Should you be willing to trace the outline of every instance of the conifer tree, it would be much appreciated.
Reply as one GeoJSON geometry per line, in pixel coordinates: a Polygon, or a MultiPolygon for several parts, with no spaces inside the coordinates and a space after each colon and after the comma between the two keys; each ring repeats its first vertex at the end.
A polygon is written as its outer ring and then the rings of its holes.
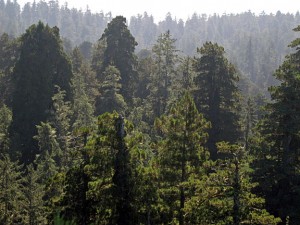
{"type": "MultiPolygon", "coordinates": [[[[296,51],[286,56],[285,60],[279,68],[275,71],[274,75],[281,83],[277,86],[272,86],[268,89],[271,95],[272,102],[266,105],[267,114],[261,123],[259,139],[254,142],[254,153],[257,157],[254,163],[256,169],[255,178],[260,184],[259,194],[265,195],[268,209],[277,216],[281,218],[284,224],[288,222],[290,224],[298,224],[300,217],[300,207],[299,203],[300,195],[298,188],[300,184],[299,180],[300,176],[299,169],[299,153],[300,139],[299,135],[300,129],[299,123],[300,117],[300,97],[299,93],[300,81],[300,75],[299,71],[300,65],[300,38],[296,38],[290,45],[296,51]]],[[[300,25],[293,30],[300,32],[300,25]]]]}
{"type": "Polygon", "coordinates": [[[176,92],[175,83],[176,71],[175,66],[178,61],[177,50],[175,46],[175,42],[176,40],[172,38],[170,31],[166,31],[168,32],[161,34],[157,40],[157,43],[153,47],[152,52],[154,53],[155,69],[153,72],[151,79],[150,99],[151,99],[153,109],[154,117],[158,117],[167,112],[167,109],[170,104],[172,97],[176,99],[177,96],[174,96],[175,90],[176,92]]]}
{"type": "Polygon", "coordinates": [[[58,144],[61,150],[61,165],[60,165],[62,170],[66,170],[69,165],[70,167],[71,161],[70,149],[72,136],[70,131],[71,127],[70,128],[71,110],[70,102],[65,100],[66,93],[63,89],[62,91],[59,86],[56,86],[58,92],[54,94],[52,98],[53,102],[53,109],[51,112],[50,123],[56,131],[58,144]]]}
{"type": "Polygon", "coordinates": [[[197,74],[194,81],[195,81],[196,88],[194,95],[195,102],[200,112],[204,114],[206,119],[210,121],[212,125],[211,129],[208,131],[209,135],[207,145],[211,153],[211,156],[214,160],[218,158],[216,144],[217,142],[221,141],[236,142],[240,136],[239,119],[238,110],[239,104],[239,100],[237,84],[238,78],[237,73],[235,68],[224,56],[225,53],[224,48],[216,44],[207,41],[202,47],[197,49],[197,51],[200,55],[200,57],[196,57],[194,67],[197,74]]]}
{"type": "Polygon", "coordinates": [[[188,223],[185,217],[185,202],[193,196],[192,191],[195,187],[196,181],[205,170],[203,167],[204,162],[208,159],[208,153],[204,147],[207,137],[206,131],[209,127],[209,123],[204,118],[198,111],[191,96],[187,92],[185,95],[175,104],[171,107],[169,114],[163,116],[155,121],[156,127],[159,129],[163,136],[162,140],[158,145],[158,160],[160,175],[159,191],[162,199],[163,199],[162,223],[170,223],[182,225],[188,223]]]}
{"type": "Polygon", "coordinates": [[[125,101],[123,97],[120,92],[121,92],[122,87],[121,80],[121,75],[119,71],[116,67],[112,66],[108,66],[104,72],[104,77],[105,77],[103,81],[100,85],[100,96],[98,99],[97,103],[99,111],[97,111],[101,114],[107,112],[111,112],[116,111],[124,114],[126,110],[127,106],[125,101]]]}
{"type": "Polygon", "coordinates": [[[45,207],[44,204],[44,199],[43,199],[45,192],[45,184],[41,183],[42,180],[40,179],[41,175],[40,176],[39,171],[34,169],[33,165],[29,165],[28,167],[27,165],[27,173],[24,179],[22,190],[24,196],[24,200],[21,205],[22,205],[22,215],[24,223],[30,225],[43,225],[47,224],[46,213],[45,207]]]}
{"type": "Polygon", "coordinates": [[[0,154],[8,154],[9,152],[9,147],[10,143],[9,136],[9,127],[11,123],[12,119],[12,114],[9,108],[5,105],[3,105],[0,109],[0,154]]]}
{"type": "Polygon", "coordinates": [[[21,153],[21,161],[27,164],[33,161],[38,150],[37,143],[32,139],[36,134],[35,126],[41,122],[49,119],[52,102],[52,97],[55,92],[55,85],[59,86],[66,91],[67,99],[70,99],[70,81],[72,76],[71,65],[63,51],[58,28],[56,27],[52,28],[40,22],[36,25],[32,25],[21,38],[20,56],[14,68],[13,77],[14,91],[13,96],[12,107],[13,117],[12,130],[11,134],[13,138],[13,150],[21,153]]]}
{"type": "Polygon", "coordinates": [[[9,225],[18,224],[22,222],[22,207],[23,195],[22,191],[23,183],[23,175],[21,171],[21,166],[16,162],[11,161],[10,157],[6,154],[1,154],[0,157],[0,223],[9,225]]]}
{"type": "Polygon", "coordinates": [[[136,57],[134,53],[135,47],[137,44],[134,38],[131,34],[126,24],[126,19],[121,16],[116,16],[108,25],[100,39],[106,43],[105,48],[103,54],[103,60],[99,76],[105,71],[107,67],[111,65],[116,67],[120,71],[121,81],[122,86],[120,94],[124,97],[126,103],[131,103],[134,95],[134,92],[137,80],[136,63],[137,65],[136,57]]]}
{"type": "Polygon", "coordinates": [[[13,87],[12,78],[12,74],[13,68],[19,55],[19,43],[18,39],[15,39],[9,36],[9,35],[5,33],[1,35],[0,40],[0,105],[5,104],[11,106],[12,96],[13,87]]]}
{"type": "Polygon", "coordinates": [[[228,155],[229,159],[218,160],[211,168],[211,170],[207,177],[205,175],[203,178],[198,184],[196,189],[195,198],[188,202],[189,213],[187,213],[191,224],[231,224],[236,225],[247,224],[252,225],[256,224],[275,225],[282,221],[270,214],[265,208],[265,200],[261,197],[257,196],[253,192],[258,183],[251,182],[251,175],[252,171],[250,167],[251,158],[241,145],[234,144],[230,144],[227,142],[219,142],[217,145],[218,150],[228,155]]]}
{"type": "Polygon", "coordinates": [[[115,112],[113,113],[106,113],[99,116],[97,134],[90,141],[87,146],[88,154],[90,161],[85,170],[90,180],[87,195],[88,200],[93,201],[92,207],[96,212],[94,220],[101,224],[134,224],[133,201],[133,195],[134,184],[131,177],[132,176],[129,150],[125,141],[126,129],[123,117],[115,112]]]}

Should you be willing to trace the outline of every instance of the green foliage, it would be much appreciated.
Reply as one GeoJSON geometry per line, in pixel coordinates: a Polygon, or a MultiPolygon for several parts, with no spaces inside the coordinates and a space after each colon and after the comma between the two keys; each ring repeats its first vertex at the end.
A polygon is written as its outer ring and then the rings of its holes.
{"type": "Polygon", "coordinates": [[[102,35],[100,40],[107,42],[103,54],[103,59],[101,68],[101,72],[104,72],[108,66],[112,65],[116,67],[120,71],[121,81],[122,86],[120,92],[120,93],[124,98],[126,103],[130,103],[133,96],[136,81],[137,77],[137,73],[135,69],[136,65],[136,57],[134,53],[137,43],[127,27],[125,18],[121,16],[117,16],[108,24],[102,35]]]}
{"type": "MultiPolygon", "coordinates": [[[[261,124],[260,128],[262,139],[258,140],[256,146],[259,146],[256,152],[260,153],[255,163],[256,168],[257,166],[255,177],[260,184],[262,194],[267,195],[267,205],[269,210],[280,217],[285,224],[289,219],[289,224],[297,224],[299,220],[299,201],[300,193],[298,188],[299,184],[299,145],[300,141],[299,136],[300,127],[298,122],[300,118],[299,109],[300,97],[299,93],[300,75],[299,70],[300,66],[299,49],[299,42],[297,38],[291,45],[297,50],[286,57],[286,59],[276,71],[274,75],[281,83],[277,86],[273,86],[269,88],[272,100],[267,106],[267,114],[261,124]],[[266,172],[270,179],[265,179],[266,172]]],[[[297,27],[295,30],[298,31],[297,27]]]]}
{"type": "Polygon", "coordinates": [[[200,112],[204,114],[207,119],[211,122],[212,127],[209,131],[209,137],[207,145],[210,151],[212,159],[216,159],[220,156],[217,155],[216,143],[220,141],[226,141],[233,142],[237,141],[240,136],[239,119],[238,111],[239,109],[239,92],[237,86],[238,77],[235,68],[224,56],[225,53],[224,48],[210,42],[206,42],[201,48],[196,51],[201,55],[195,59],[194,67],[197,74],[194,81],[196,87],[194,93],[195,102],[200,112]]]}
{"type": "MultiPolygon", "coordinates": [[[[265,103],[261,97],[243,104],[244,110],[240,109],[237,70],[226,58],[224,48],[207,41],[194,58],[179,58],[178,46],[190,54],[205,40],[220,41],[228,50],[228,57],[234,60],[245,75],[240,86],[245,90],[257,90],[274,81],[268,74],[280,60],[284,49],[280,46],[289,35],[286,31],[278,39],[279,29],[285,30],[299,16],[277,14],[270,17],[265,15],[254,17],[250,12],[238,15],[206,16],[193,15],[187,22],[173,20],[170,13],[159,25],[154,24],[152,17],[146,14],[132,18],[131,30],[142,43],[138,62],[134,53],[137,43],[127,27],[125,18],[119,15],[109,23],[98,43],[94,47],[89,41],[72,50],[72,42],[66,38],[61,43],[58,27],[50,28],[41,22],[30,27],[20,39],[14,39],[3,33],[0,40],[0,224],[204,224],[277,224],[280,220],[268,213],[281,217],[283,224],[299,224],[299,119],[299,37],[289,45],[295,49],[274,75],[282,84],[270,88],[272,101],[263,112],[259,107],[265,103]],[[16,159],[21,156],[22,163],[29,164],[21,167],[17,161],[10,161],[9,153],[16,159]],[[97,113],[103,113],[96,123],[93,117],[95,104],[97,113]],[[136,128],[115,111],[129,116],[136,128]],[[259,127],[254,127],[256,119],[264,117],[259,127]],[[62,45],[71,57],[72,67],[63,50],[62,45]],[[233,143],[245,141],[245,148],[233,143]],[[214,161],[209,161],[209,150],[213,159],[224,158],[214,161]],[[244,113],[242,121],[237,111],[244,113]],[[240,132],[240,124],[244,133],[244,140],[240,132]],[[89,63],[92,50],[94,56],[89,63]],[[268,28],[271,24],[272,32],[268,28]]],[[[22,29],[17,18],[24,18],[24,24],[30,24],[40,16],[47,17],[49,24],[60,24],[65,34],[77,31],[70,39],[78,44],[82,39],[94,42],[111,17],[102,13],[92,14],[88,8],[84,14],[74,9],[70,11],[66,5],[60,8],[57,1],[26,4],[21,14],[17,2],[0,0],[0,18],[3,25],[0,30],[7,27],[16,33],[22,29]],[[93,30],[97,18],[101,18],[98,28],[93,30]],[[10,9],[8,18],[5,9],[10,9]]]]}
{"type": "Polygon", "coordinates": [[[187,92],[185,94],[170,110],[169,114],[163,116],[155,121],[155,124],[163,136],[162,140],[158,144],[159,181],[159,193],[163,201],[161,217],[163,223],[176,223],[173,221],[177,221],[181,224],[188,223],[184,217],[185,213],[185,202],[189,200],[193,195],[193,190],[195,187],[196,180],[205,172],[204,165],[208,157],[208,152],[203,148],[207,138],[206,130],[211,126],[198,111],[191,96],[187,92]]]}
{"type": "Polygon", "coordinates": [[[71,114],[72,114],[70,103],[69,101],[65,101],[66,92],[63,90],[61,90],[59,86],[56,86],[58,92],[54,94],[52,98],[53,104],[53,109],[51,112],[50,123],[55,129],[57,133],[57,140],[59,144],[59,146],[61,150],[61,163],[60,165],[61,169],[66,170],[68,166],[70,166],[72,162],[71,158],[70,149],[71,142],[70,123],[71,114]]]}
{"type": "Polygon", "coordinates": [[[264,199],[255,195],[252,189],[258,185],[252,182],[250,176],[252,172],[251,168],[249,166],[250,159],[244,149],[244,148],[238,145],[234,145],[224,142],[220,142],[217,149],[231,157],[226,160],[219,160],[213,165],[211,173],[206,177],[205,175],[197,186],[195,196],[188,204],[189,212],[188,216],[196,224],[250,224],[278,224],[281,220],[269,214],[264,207],[264,199]]]}
{"type": "Polygon", "coordinates": [[[95,136],[91,138],[87,145],[87,150],[88,158],[90,159],[88,165],[85,166],[84,171],[88,176],[90,180],[88,186],[87,199],[96,202],[91,206],[96,213],[94,215],[94,221],[96,221],[100,224],[108,224],[116,216],[115,211],[116,206],[115,201],[113,194],[114,186],[113,178],[115,171],[114,167],[115,165],[117,150],[115,147],[115,137],[116,133],[114,123],[115,125],[115,120],[118,116],[118,114],[114,112],[113,114],[107,113],[103,114],[98,117],[98,128],[95,136]]]}
{"type": "Polygon", "coordinates": [[[158,117],[167,112],[168,107],[174,98],[175,90],[175,83],[176,71],[175,66],[178,60],[177,50],[175,46],[175,42],[176,40],[172,38],[170,31],[168,31],[159,36],[156,43],[153,47],[152,51],[155,64],[154,70],[151,75],[150,92],[150,101],[152,105],[153,111],[153,118],[158,117]]]}
{"type": "Polygon", "coordinates": [[[45,207],[44,204],[44,199],[43,199],[45,192],[44,184],[42,183],[41,182],[41,176],[40,172],[45,172],[43,171],[35,170],[32,165],[28,165],[30,166],[27,166],[27,173],[25,177],[24,178],[22,191],[24,195],[24,199],[21,204],[22,208],[23,219],[25,224],[34,225],[40,225],[47,224],[46,213],[45,207]]]}
{"type": "Polygon", "coordinates": [[[74,129],[78,129],[82,127],[88,127],[93,125],[94,123],[94,110],[93,103],[92,105],[93,100],[89,98],[91,96],[88,96],[87,91],[86,83],[84,83],[84,80],[81,74],[74,74],[74,78],[72,80],[73,97],[72,108],[73,113],[72,124],[72,128],[74,129]]]}
{"type": "Polygon", "coordinates": [[[112,66],[107,66],[103,74],[104,75],[104,79],[100,85],[100,97],[97,102],[98,107],[98,112],[101,114],[107,112],[111,112],[116,111],[122,114],[124,114],[126,110],[127,106],[127,105],[123,97],[120,92],[122,88],[121,80],[121,76],[120,72],[116,67],[112,66]]]}
{"type": "Polygon", "coordinates": [[[128,149],[130,149],[130,162],[132,173],[132,178],[134,185],[132,192],[134,197],[132,206],[136,216],[135,215],[134,222],[142,224],[152,224],[160,222],[159,217],[159,198],[157,185],[158,183],[159,177],[158,173],[155,150],[152,149],[149,136],[134,129],[133,131],[128,134],[126,138],[126,142],[128,145],[128,149]]]}
{"type": "Polygon", "coordinates": [[[70,80],[72,76],[71,66],[63,51],[59,35],[59,31],[57,27],[51,28],[47,25],[45,26],[41,21],[36,25],[32,25],[21,38],[21,45],[20,56],[14,68],[13,76],[14,92],[13,94],[12,109],[14,119],[12,125],[13,148],[15,152],[19,151],[22,155],[22,162],[28,163],[32,162],[38,150],[36,142],[31,138],[36,135],[35,126],[42,121],[48,121],[50,114],[49,107],[51,106],[52,98],[55,92],[55,85],[60,86],[67,94],[67,98],[70,98],[70,80]]]}
{"type": "Polygon", "coordinates": [[[8,153],[10,143],[9,142],[9,127],[12,121],[12,114],[9,108],[5,105],[3,105],[0,109],[0,153],[3,154],[8,154],[9,152],[8,153]]]}
{"type": "Polygon", "coordinates": [[[21,203],[23,199],[22,186],[23,188],[23,175],[21,171],[21,166],[16,162],[11,161],[10,157],[6,154],[1,154],[0,157],[0,223],[10,225],[16,224],[20,224],[22,220],[22,213],[23,209],[21,203]]]}
{"type": "Polygon", "coordinates": [[[41,125],[37,125],[37,130],[38,134],[34,137],[38,142],[39,149],[39,153],[36,157],[35,162],[37,164],[37,168],[40,170],[42,183],[46,183],[51,177],[53,177],[62,165],[61,161],[62,151],[57,140],[57,137],[55,129],[51,127],[50,123],[45,123],[41,122],[41,125]]]}
{"type": "Polygon", "coordinates": [[[12,74],[13,68],[19,55],[19,43],[18,39],[15,39],[9,36],[9,35],[5,33],[1,35],[0,40],[0,104],[2,107],[2,104],[6,104],[10,105],[12,100],[12,93],[13,89],[12,78],[12,74]]]}

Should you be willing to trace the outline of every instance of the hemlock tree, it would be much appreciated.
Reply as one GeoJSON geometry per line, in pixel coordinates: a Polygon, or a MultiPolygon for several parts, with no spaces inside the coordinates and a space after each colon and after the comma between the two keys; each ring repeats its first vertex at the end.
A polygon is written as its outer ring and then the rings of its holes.
{"type": "Polygon", "coordinates": [[[59,35],[59,31],[57,27],[51,28],[47,25],[45,26],[41,21],[36,25],[32,25],[21,38],[21,42],[20,57],[15,66],[13,76],[14,91],[12,101],[13,123],[12,122],[13,151],[21,153],[21,161],[27,164],[33,161],[38,150],[37,143],[32,139],[36,134],[35,126],[42,121],[47,121],[50,115],[50,110],[52,103],[51,97],[55,94],[55,85],[59,86],[66,91],[68,100],[70,97],[70,81],[72,76],[71,65],[64,53],[59,35]]]}
{"type": "Polygon", "coordinates": [[[212,126],[208,132],[209,134],[207,145],[211,153],[212,159],[217,159],[218,157],[216,145],[217,142],[222,141],[235,142],[240,136],[238,109],[239,105],[239,91],[237,87],[238,76],[234,67],[224,56],[225,53],[224,48],[217,44],[213,44],[210,42],[206,42],[203,47],[196,49],[200,56],[195,58],[194,68],[197,74],[194,80],[196,88],[194,95],[195,102],[199,111],[205,115],[206,119],[210,121],[212,126]]]}
{"type": "Polygon", "coordinates": [[[162,223],[167,224],[171,223],[175,224],[179,223],[181,225],[188,223],[185,217],[185,204],[187,200],[193,196],[193,191],[196,181],[205,171],[203,165],[208,158],[209,153],[205,150],[204,145],[208,136],[206,131],[211,126],[198,111],[190,94],[186,93],[170,110],[169,114],[163,116],[155,121],[156,126],[162,134],[162,140],[158,143],[158,147],[159,183],[159,192],[163,202],[161,215],[162,223]]]}

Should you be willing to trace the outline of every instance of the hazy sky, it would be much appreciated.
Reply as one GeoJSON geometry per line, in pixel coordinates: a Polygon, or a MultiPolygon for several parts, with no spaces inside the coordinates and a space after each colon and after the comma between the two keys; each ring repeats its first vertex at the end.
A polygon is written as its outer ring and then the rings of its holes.
{"type": "MultiPolygon", "coordinates": [[[[113,16],[120,15],[126,16],[128,18],[133,15],[142,14],[146,11],[154,16],[156,20],[164,19],[165,16],[169,11],[173,17],[180,18],[185,20],[194,13],[212,15],[210,14],[216,13],[221,15],[224,13],[238,13],[250,10],[255,13],[258,14],[264,11],[267,13],[275,13],[279,10],[283,13],[289,12],[291,13],[295,13],[300,10],[300,0],[66,0],[60,0],[60,5],[67,1],[70,8],[74,7],[85,11],[87,4],[92,11],[93,12],[98,12],[102,11],[105,13],[112,11],[113,16]]],[[[31,2],[34,0],[18,0],[17,2],[22,6],[27,2],[31,2]]],[[[36,0],[37,3],[40,0],[36,0]]]]}

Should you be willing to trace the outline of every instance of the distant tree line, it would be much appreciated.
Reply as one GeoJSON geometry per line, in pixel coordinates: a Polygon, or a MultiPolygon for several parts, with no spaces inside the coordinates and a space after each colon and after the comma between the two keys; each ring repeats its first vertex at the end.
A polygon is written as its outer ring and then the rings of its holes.
{"type": "MultiPolygon", "coordinates": [[[[244,76],[258,88],[263,90],[264,94],[268,95],[267,88],[271,85],[277,84],[272,75],[275,69],[283,62],[285,55],[289,53],[287,46],[296,36],[291,30],[300,23],[300,15],[298,11],[296,14],[284,14],[279,11],[275,14],[266,14],[262,11],[258,16],[249,11],[238,14],[209,15],[203,14],[201,15],[195,14],[185,21],[178,19],[168,13],[163,21],[155,23],[152,15],[148,15],[147,12],[131,17],[129,24],[129,29],[137,41],[136,53],[143,49],[151,49],[159,35],[169,30],[176,41],[175,45],[183,54],[193,56],[198,46],[203,44],[207,41],[217,42],[225,48],[227,56],[237,66],[244,76]]],[[[38,22],[39,20],[52,26],[57,26],[63,39],[65,49],[69,52],[76,46],[80,46],[86,48],[97,41],[102,34],[108,23],[112,20],[112,16],[110,12],[104,13],[105,12],[92,13],[88,6],[86,9],[80,10],[73,8],[69,8],[67,4],[60,6],[59,1],[51,1],[47,2],[43,1],[25,4],[23,8],[15,1],[7,0],[9,1],[0,0],[0,33],[6,33],[11,36],[16,37],[23,33],[27,27],[38,22]]],[[[86,49],[84,56],[89,58],[90,56],[86,49]]]]}

